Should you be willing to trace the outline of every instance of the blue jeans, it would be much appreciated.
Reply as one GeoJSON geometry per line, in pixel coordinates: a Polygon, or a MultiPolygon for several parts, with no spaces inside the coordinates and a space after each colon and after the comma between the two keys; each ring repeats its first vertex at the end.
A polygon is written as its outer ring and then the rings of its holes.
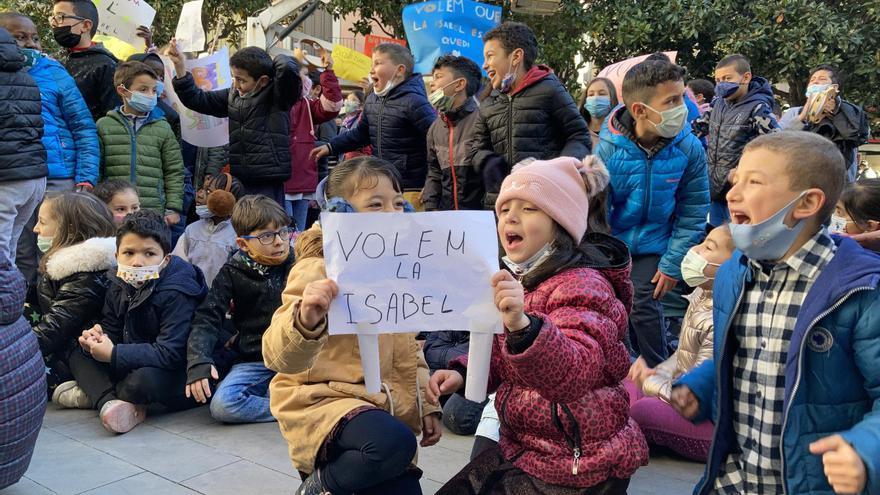
{"type": "Polygon", "coordinates": [[[443,412],[442,421],[452,432],[458,435],[473,435],[476,431],[479,424],[483,410],[488,400],[481,403],[471,401],[458,394],[451,394],[443,407],[443,412]]]}
{"type": "Polygon", "coordinates": [[[717,227],[725,223],[730,221],[730,216],[727,203],[726,201],[711,201],[709,209],[709,224],[713,227],[717,227]]]}
{"type": "Polygon", "coordinates": [[[288,215],[293,219],[296,231],[304,231],[307,220],[310,200],[304,199],[298,200],[285,200],[285,209],[288,215]]]}
{"type": "Polygon", "coordinates": [[[276,421],[270,412],[269,385],[275,373],[264,366],[262,362],[249,362],[234,365],[226,377],[221,381],[213,395],[210,406],[210,411],[213,418],[223,423],[255,423],[276,421]]]}

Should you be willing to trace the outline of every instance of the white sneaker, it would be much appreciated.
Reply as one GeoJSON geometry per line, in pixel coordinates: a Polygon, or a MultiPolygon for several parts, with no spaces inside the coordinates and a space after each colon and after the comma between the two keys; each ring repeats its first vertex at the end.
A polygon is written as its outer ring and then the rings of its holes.
{"type": "Polygon", "coordinates": [[[121,400],[112,400],[105,403],[100,412],[100,418],[105,429],[113,433],[126,433],[144,421],[146,417],[146,407],[142,405],[137,405],[121,400]]]}
{"type": "Polygon", "coordinates": [[[60,406],[65,408],[84,409],[91,409],[92,403],[83,389],[79,387],[76,381],[67,381],[57,386],[54,391],[52,397],[52,401],[60,406]]]}

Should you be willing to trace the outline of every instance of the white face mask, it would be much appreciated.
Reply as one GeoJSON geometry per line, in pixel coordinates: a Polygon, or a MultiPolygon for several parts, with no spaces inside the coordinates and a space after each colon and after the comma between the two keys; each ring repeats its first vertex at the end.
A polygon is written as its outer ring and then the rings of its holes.
{"type": "Polygon", "coordinates": [[[684,282],[691,287],[697,287],[714,278],[707,277],[704,272],[706,266],[720,266],[720,264],[712,263],[707,260],[693,249],[690,249],[687,253],[683,260],[680,268],[684,282]]]}
{"type": "Polygon", "coordinates": [[[136,287],[140,287],[149,281],[160,278],[160,273],[164,265],[164,261],[157,265],[138,267],[122,265],[118,265],[117,276],[130,285],[136,287]]]}
{"type": "Polygon", "coordinates": [[[200,219],[204,219],[212,217],[213,215],[207,205],[197,205],[195,208],[195,212],[200,219]]]}
{"type": "Polygon", "coordinates": [[[397,84],[397,73],[386,83],[385,87],[380,90],[374,88],[374,92],[377,96],[382,97],[386,96],[397,84]]]}
{"type": "Polygon", "coordinates": [[[553,252],[554,250],[550,243],[547,243],[530,258],[521,263],[516,263],[506,256],[501,259],[512,272],[515,276],[520,277],[524,276],[544,262],[553,252]]]}
{"type": "Polygon", "coordinates": [[[846,233],[846,225],[850,222],[845,219],[847,218],[834,214],[833,214],[830,221],[829,226],[829,231],[832,233],[846,233]]]}

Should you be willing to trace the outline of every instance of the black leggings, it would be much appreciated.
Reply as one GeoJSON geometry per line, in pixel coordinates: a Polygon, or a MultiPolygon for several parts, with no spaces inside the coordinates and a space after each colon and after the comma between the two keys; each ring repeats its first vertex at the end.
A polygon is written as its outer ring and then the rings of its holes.
{"type": "Polygon", "coordinates": [[[77,383],[86,393],[95,409],[100,410],[106,402],[118,399],[138,405],[161,404],[172,410],[183,410],[199,405],[193,398],[185,398],[186,374],[184,370],[169,370],[152,367],[139,368],[121,376],[107,364],[98,362],[82,353],[79,349],[73,349],[69,359],[70,370],[77,383]]]}
{"type": "Polygon", "coordinates": [[[328,464],[319,467],[321,479],[325,488],[335,495],[349,494],[368,495],[390,494],[401,495],[422,495],[419,483],[420,472],[416,469],[408,469],[415,455],[417,447],[414,435],[406,425],[383,410],[367,410],[357,415],[346,424],[330,448],[330,460],[328,464]]]}

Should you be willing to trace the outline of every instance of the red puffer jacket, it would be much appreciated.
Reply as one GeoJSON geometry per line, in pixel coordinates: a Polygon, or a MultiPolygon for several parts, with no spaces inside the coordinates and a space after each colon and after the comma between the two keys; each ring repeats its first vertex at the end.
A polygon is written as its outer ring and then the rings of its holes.
{"type": "Polygon", "coordinates": [[[292,106],[289,114],[290,118],[290,152],[292,164],[291,176],[285,183],[285,193],[291,194],[298,193],[310,193],[315,192],[318,181],[317,163],[309,158],[309,154],[315,145],[315,131],[318,126],[330,120],[335,119],[343,105],[342,92],[337,78],[332,70],[326,70],[320,74],[320,83],[322,90],[322,94],[319,98],[314,100],[303,98],[299,100],[292,106]]]}
{"type": "Polygon", "coordinates": [[[610,257],[604,268],[571,268],[554,275],[525,294],[525,313],[544,322],[531,345],[518,354],[512,349],[506,332],[494,338],[488,390],[497,389],[496,404],[501,424],[500,446],[505,458],[530,475],[551,484],[573,487],[591,487],[611,477],[627,478],[648,461],[647,443],[636,423],[629,418],[628,396],[622,384],[630,365],[629,355],[623,340],[632,303],[631,264],[625,246],[618,240],[599,234],[589,234],[610,257]]]}

